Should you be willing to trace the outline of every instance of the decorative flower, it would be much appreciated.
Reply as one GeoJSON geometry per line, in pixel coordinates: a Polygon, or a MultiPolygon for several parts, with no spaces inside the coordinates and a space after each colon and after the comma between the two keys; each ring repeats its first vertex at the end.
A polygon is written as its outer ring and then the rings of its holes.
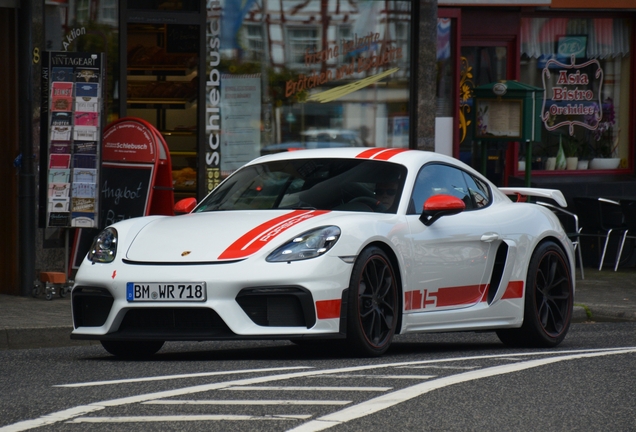
{"type": "Polygon", "coordinates": [[[592,125],[597,124],[596,128],[592,130],[592,136],[596,142],[595,149],[598,157],[611,157],[614,150],[613,137],[613,131],[612,129],[616,122],[614,106],[612,98],[609,97],[605,99],[602,105],[602,115],[599,121],[599,109],[598,105],[594,104],[594,113],[585,117],[586,124],[592,125]]]}

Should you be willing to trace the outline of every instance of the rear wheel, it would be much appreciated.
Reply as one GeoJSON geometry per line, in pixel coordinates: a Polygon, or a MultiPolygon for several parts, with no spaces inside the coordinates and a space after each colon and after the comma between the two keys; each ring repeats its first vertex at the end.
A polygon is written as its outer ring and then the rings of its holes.
{"type": "Polygon", "coordinates": [[[517,329],[504,329],[497,331],[498,338],[506,344],[512,346],[553,347],[562,342],[568,331],[571,321],[573,302],[573,284],[572,277],[566,256],[560,248],[553,242],[545,242],[536,249],[531,259],[528,271],[524,304],[524,320],[522,326],[517,329]]]}
{"type": "Polygon", "coordinates": [[[139,359],[152,356],[160,350],[164,344],[164,341],[110,341],[102,340],[101,343],[104,349],[111,354],[117,357],[127,359],[139,359]]]}
{"type": "Polygon", "coordinates": [[[364,250],[359,256],[353,268],[349,292],[347,328],[347,339],[348,345],[353,354],[361,356],[379,356],[386,352],[390,345],[396,330],[399,312],[398,285],[394,270],[387,255],[379,247],[371,247],[364,250]]]}

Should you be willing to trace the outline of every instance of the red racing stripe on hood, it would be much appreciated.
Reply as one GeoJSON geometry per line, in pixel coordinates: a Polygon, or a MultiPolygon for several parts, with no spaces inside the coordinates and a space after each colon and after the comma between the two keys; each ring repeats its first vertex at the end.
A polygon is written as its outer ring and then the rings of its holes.
{"type": "Polygon", "coordinates": [[[242,236],[226,249],[218,258],[222,260],[229,259],[238,259],[247,257],[255,253],[276,237],[283,232],[299,223],[309,219],[330,212],[328,211],[306,210],[296,210],[292,212],[278,217],[261,224],[242,236]]]}

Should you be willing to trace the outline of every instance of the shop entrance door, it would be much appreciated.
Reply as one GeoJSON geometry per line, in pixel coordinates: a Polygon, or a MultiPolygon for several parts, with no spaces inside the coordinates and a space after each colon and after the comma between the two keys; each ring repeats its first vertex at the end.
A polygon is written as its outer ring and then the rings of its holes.
{"type": "Polygon", "coordinates": [[[4,132],[0,144],[0,158],[3,169],[0,170],[0,183],[3,187],[5,207],[2,212],[2,222],[0,226],[0,249],[7,252],[3,254],[3,258],[0,262],[0,272],[3,276],[3,282],[0,294],[19,295],[18,270],[18,241],[17,237],[18,229],[18,170],[13,168],[14,159],[19,153],[18,126],[17,73],[17,41],[15,36],[17,9],[11,8],[0,8],[0,64],[4,66],[0,67],[0,92],[2,96],[0,106],[0,130],[4,132]]]}
{"type": "Polygon", "coordinates": [[[510,168],[506,163],[507,156],[512,154],[512,148],[508,149],[508,143],[486,142],[480,143],[473,139],[473,128],[477,126],[471,122],[478,122],[479,113],[474,111],[474,88],[486,84],[502,80],[514,79],[518,74],[515,66],[516,50],[514,46],[514,40],[476,40],[464,39],[461,46],[460,63],[460,159],[481,172],[483,166],[482,155],[480,145],[486,145],[488,149],[488,160],[486,164],[486,177],[499,186],[506,185],[510,168]]]}

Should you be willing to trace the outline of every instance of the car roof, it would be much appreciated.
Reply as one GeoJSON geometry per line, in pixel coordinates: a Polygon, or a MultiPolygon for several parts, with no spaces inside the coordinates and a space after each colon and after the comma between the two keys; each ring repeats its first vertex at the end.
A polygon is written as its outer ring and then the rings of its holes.
{"type": "Polygon", "coordinates": [[[426,163],[435,162],[449,163],[462,167],[470,172],[474,172],[474,170],[457,159],[438,153],[419,150],[399,148],[361,147],[345,147],[343,148],[332,148],[306,149],[289,152],[277,153],[259,157],[250,162],[249,165],[270,161],[314,158],[318,159],[331,158],[340,158],[363,159],[385,161],[396,163],[406,166],[410,170],[416,169],[426,163]]]}

